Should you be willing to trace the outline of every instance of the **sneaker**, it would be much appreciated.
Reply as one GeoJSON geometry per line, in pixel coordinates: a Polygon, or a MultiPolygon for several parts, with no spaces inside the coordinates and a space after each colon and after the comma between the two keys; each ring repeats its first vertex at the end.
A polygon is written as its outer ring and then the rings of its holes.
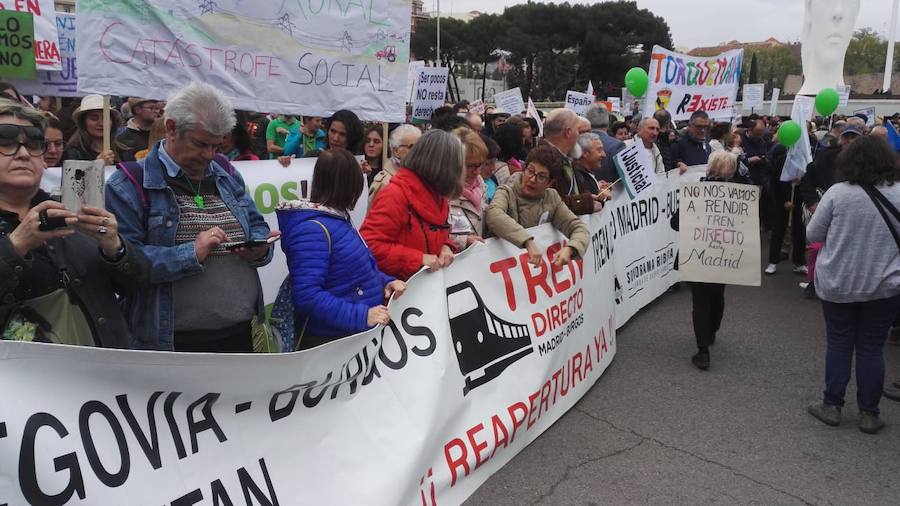
{"type": "Polygon", "coordinates": [[[707,352],[698,352],[691,359],[694,366],[701,370],[708,370],[710,367],[710,354],[707,352]]]}
{"type": "Polygon", "coordinates": [[[776,264],[770,264],[772,263],[768,264],[764,271],[766,275],[771,275],[776,273],[777,268],[776,264]]]}
{"type": "Polygon", "coordinates": [[[897,382],[895,382],[890,385],[884,387],[883,392],[884,397],[891,400],[900,402],[900,389],[896,385],[897,382]]]}
{"type": "Polygon", "coordinates": [[[880,419],[879,415],[871,412],[861,411],[859,419],[859,430],[868,434],[875,434],[882,429],[885,425],[884,421],[880,419]]]}
{"type": "Polygon", "coordinates": [[[831,426],[839,426],[841,421],[841,408],[838,406],[830,405],[826,405],[823,403],[817,403],[807,407],[807,412],[825,424],[831,426]]]}
{"type": "Polygon", "coordinates": [[[807,282],[800,282],[798,284],[800,288],[806,290],[809,285],[811,283],[807,282]]]}
{"type": "Polygon", "coordinates": [[[806,265],[796,265],[791,271],[795,274],[801,275],[808,276],[808,269],[806,265]]]}

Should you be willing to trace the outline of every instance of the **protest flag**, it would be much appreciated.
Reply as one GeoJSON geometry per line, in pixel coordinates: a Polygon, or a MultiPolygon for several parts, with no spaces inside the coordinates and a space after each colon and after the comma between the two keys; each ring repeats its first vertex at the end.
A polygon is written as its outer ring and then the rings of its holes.
{"type": "Polygon", "coordinates": [[[899,134],[891,121],[885,121],[884,125],[887,131],[887,140],[888,142],[894,150],[900,152],[900,132],[899,134]]]}

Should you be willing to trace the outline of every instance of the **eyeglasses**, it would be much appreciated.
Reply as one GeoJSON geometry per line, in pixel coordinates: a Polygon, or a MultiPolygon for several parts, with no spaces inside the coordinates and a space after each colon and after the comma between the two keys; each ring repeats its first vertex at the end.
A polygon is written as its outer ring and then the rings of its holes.
{"type": "Polygon", "coordinates": [[[488,165],[488,161],[486,160],[482,162],[472,163],[467,163],[465,164],[465,168],[469,170],[475,170],[485,166],[488,165]]]}
{"type": "Polygon", "coordinates": [[[9,156],[15,156],[19,151],[22,146],[24,146],[29,155],[33,157],[43,156],[47,149],[47,145],[45,141],[43,132],[40,128],[32,126],[25,126],[9,124],[2,124],[0,127],[0,155],[9,156]],[[24,142],[18,140],[24,136],[24,142]]]}
{"type": "Polygon", "coordinates": [[[544,183],[549,182],[550,178],[549,174],[536,172],[533,168],[529,167],[524,171],[524,175],[526,178],[533,179],[540,183],[544,183]]]}

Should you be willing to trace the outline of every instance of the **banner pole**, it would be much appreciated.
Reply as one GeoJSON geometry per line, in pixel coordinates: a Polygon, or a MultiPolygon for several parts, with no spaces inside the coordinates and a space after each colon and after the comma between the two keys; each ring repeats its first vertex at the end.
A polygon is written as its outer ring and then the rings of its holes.
{"type": "Polygon", "coordinates": [[[382,168],[385,166],[389,158],[388,135],[389,135],[388,128],[388,123],[383,121],[383,157],[382,168]]]}
{"type": "Polygon", "coordinates": [[[103,140],[103,151],[109,151],[111,146],[111,135],[110,128],[111,130],[110,109],[110,97],[107,95],[103,95],[103,123],[104,127],[103,140]]]}

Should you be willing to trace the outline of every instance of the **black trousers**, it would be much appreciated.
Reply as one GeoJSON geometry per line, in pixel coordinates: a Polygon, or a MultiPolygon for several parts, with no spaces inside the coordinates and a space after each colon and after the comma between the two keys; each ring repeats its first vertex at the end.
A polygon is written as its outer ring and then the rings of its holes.
{"type": "Polygon", "coordinates": [[[793,213],[791,232],[791,260],[796,265],[806,265],[806,230],[802,220],[802,203],[799,191],[795,191],[793,201],[794,206],[792,210],[785,210],[781,202],[775,202],[773,226],[771,232],[769,254],[769,263],[778,264],[781,259],[781,250],[790,217],[793,213]]]}
{"type": "Polygon", "coordinates": [[[176,331],[174,337],[174,350],[180,352],[242,353],[253,353],[251,334],[251,322],[247,321],[226,328],[214,330],[176,331]]]}
{"type": "Polygon", "coordinates": [[[710,346],[715,340],[716,333],[720,327],[724,312],[724,284],[690,282],[692,297],[692,311],[694,331],[698,348],[710,346]]]}

